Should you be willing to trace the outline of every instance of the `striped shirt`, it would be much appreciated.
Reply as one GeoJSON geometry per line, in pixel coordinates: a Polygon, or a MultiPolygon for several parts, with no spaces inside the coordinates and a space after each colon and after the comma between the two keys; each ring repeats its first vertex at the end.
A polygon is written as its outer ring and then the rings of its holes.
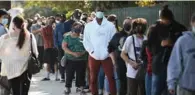
{"type": "MultiPolygon", "coordinates": [[[[1,74],[2,76],[6,76],[9,78],[7,79],[12,79],[18,77],[24,72],[27,70],[27,61],[29,57],[30,53],[30,33],[28,32],[27,31],[25,41],[23,46],[22,49],[20,49],[16,46],[18,39],[18,35],[16,36],[11,36],[11,37],[7,34],[0,37],[0,59],[2,59],[1,74]]],[[[34,35],[32,37],[33,50],[36,56],[38,56],[38,53],[36,41],[34,35]]],[[[10,33],[10,35],[13,35],[13,33],[10,33]]]]}

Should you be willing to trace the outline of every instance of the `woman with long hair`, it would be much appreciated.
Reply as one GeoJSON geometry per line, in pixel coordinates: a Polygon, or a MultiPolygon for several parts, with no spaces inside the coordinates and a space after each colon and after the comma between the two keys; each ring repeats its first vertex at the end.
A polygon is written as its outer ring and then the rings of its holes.
{"type": "Polygon", "coordinates": [[[30,80],[32,75],[27,72],[27,67],[28,63],[27,61],[30,55],[30,44],[31,38],[30,36],[32,35],[32,42],[33,50],[35,55],[38,56],[38,54],[35,37],[24,27],[24,20],[22,17],[18,16],[17,15],[14,19],[13,17],[13,23],[12,25],[13,31],[10,31],[9,34],[6,34],[0,37],[0,57],[2,60],[2,67],[1,76],[7,76],[13,92],[13,95],[28,95],[28,93],[30,85],[30,80]]]}

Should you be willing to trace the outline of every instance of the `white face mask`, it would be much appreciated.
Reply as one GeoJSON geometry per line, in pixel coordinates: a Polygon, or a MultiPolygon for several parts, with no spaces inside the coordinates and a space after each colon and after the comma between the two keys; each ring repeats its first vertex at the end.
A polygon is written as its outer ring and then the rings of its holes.
{"type": "Polygon", "coordinates": [[[57,20],[54,22],[58,23],[61,22],[57,20]]]}
{"type": "Polygon", "coordinates": [[[43,23],[41,22],[37,22],[38,25],[41,25],[43,23]]]}
{"type": "Polygon", "coordinates": [[[96,12],[96,17],[100,19],[103,18],[104,14],[103,12],[96,12]]]}
{"type": "Polygon", "coordinates": [[[1,23],[4,25],[7,25],[8,23],[8,19],[7,18],[3,18],[1,23]]]}

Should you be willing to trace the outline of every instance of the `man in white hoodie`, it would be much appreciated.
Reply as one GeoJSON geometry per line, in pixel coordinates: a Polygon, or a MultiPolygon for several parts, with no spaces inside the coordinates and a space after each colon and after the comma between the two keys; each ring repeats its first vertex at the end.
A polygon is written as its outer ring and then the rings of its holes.
{"type": "Polygon", "coordinates": [[[116,95],[116,89],[114,77],[112,60],[111,59],[109,55],[108,49],[108,45],[116,31],[114,24],[108,21],[107,20],[104,16],[103,10],[102,9],[98,7],[97,9],[96,7],[96,18],[91,22],[87,24],[86,25],[84,31],[84,36],[83,43],[86,50],[89,54],[89,59],[90,77],[90,86],[92,94],[93,95],[98,95],[97,79],[100,66],[101,64],[107,77],[108,78],[111,95],[116,95]]]}

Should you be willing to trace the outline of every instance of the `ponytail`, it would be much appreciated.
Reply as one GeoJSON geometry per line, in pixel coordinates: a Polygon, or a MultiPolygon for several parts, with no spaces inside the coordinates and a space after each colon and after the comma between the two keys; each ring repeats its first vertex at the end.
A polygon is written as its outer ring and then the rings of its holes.
{"type": "Polygon", "coordinates": [[[19,34],[18,40],[16,45],[20,50],[23,46],[25,41],[26,35],[25,31],[26,31],[24,27],[24,19],[22,17],[18,16],[16,16],[13,20],[14,25],[19,29],[21,30],[19,34]]]}
{"type": "Polygon", "coordinates": [[[24,28],[22,28],[19,34],[17,45],[17,48],[18,46],[20,50],[22,47],[23,47],[26,35],[24,28]]]}

